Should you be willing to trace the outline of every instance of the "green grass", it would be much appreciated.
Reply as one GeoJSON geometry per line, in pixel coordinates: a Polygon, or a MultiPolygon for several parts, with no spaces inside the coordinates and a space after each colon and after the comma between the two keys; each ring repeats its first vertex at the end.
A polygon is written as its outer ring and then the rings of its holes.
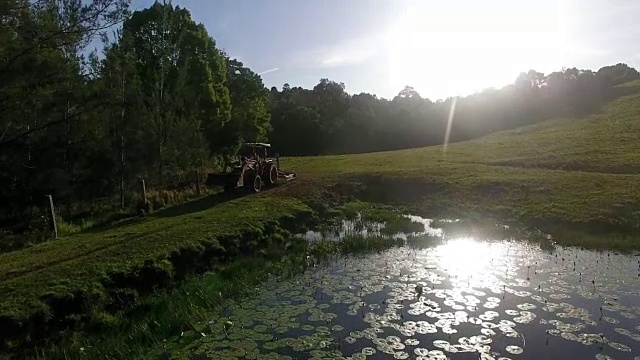
{"type": "Polygon", "coordinates": [[[640,151],[638,151],[640,127],[640,96],[636,95],[617,100],[605,107],[601,113],[582,119],[561,119],[543,122],[535,125],[499,133],[474,141],[452,145],[447,155],[454,161],[532,168],[569,170],[618,174],[638,174],[640,170],[640,151]]]}
{"type": "Polygon", "coordinates": [[[639,174],[640,164],[640,94],[636,94],[618,99],[604,106],[598,113],[581,118],[571,118],[550,120],[533,125],[496,133],[476,140],[450,144],[446,149],[441,146],[373,153],[305,158],[287,158],[282,160],[283,166],[292,171],[296,171],[307,176],[325,177],[329,175],[366,174],[386,174],[401,171],[411,174],[422,172],[424,176],[429,176],[429,170],[438,164],[445,166],[458,164],[497,165],[530,168],[570,170],[620,174],[639,174]]]}
{"type": "Polygon", "coordinates": [[[386,205],[369,203],[364,201],[356,200],[345,204],[340,207],[340,213],[348,219],[356,219],[360,215],[360,221],[367,223],[383,223],[384,227],[381,230],[381,235],[394,235],[400,233],[412,233],[424,230],[424,226],[420,223],[414,222],[403,215],[407,212],[397,208],[386,205]]]}
{"type": "Polygon", "coordinates": [[[62,219],[57,219],[57,228],[59,237],[64,237],[74,235],[88,230],[95,226],[95,222],[91,220],[83,220],[78,223],[73,223],[65,221],[62,219]]]}
{"type": "Polygon", "coordinates": [[[264,256],[252,256],[242,257],[231,263],[220,267],[215,271],[189,279],[181,287],[169,292],[160,292],[144,299],[139,306],[145,311],[134,311],[124,315],[115,316],[110,319],[109,330],[92,333],[82,332],[75,332],[61,342],[39,350],[38,355],[40,359],[70,358],[75,359],[130,359],[143,358],[152,347],[160,348],[164,345],[174,342],[180,338],[184,341],[208,332],[209,322],[213,318],[224,319],[224,310],[235,301],[245,296],[251,296],[257,292],[261,283],[271,277],[281,278],[296,274],[304,270],[305,248],[304,244],[297,243],[293,252],[290,248],[285,251],[281,240],[273,244],[273,248],[267,249],[264,256]]]}
{"type": "MultiPolygon", "coordinates": [[[[113,294],[109,292],[131,287],[133,294],[142,290],[153,291],[153,286],[173,281],[186,268],[205,265],[197,262],[209,259],[214,255],[218,257],[230,257],[244,250],[241,243],[259,239],[268,223],[298,214],[308,213],[310,209],[298,199],[264,195],[236,199],[204,210],[167,217],[160,215],[151,217],[147,220],[100,232],[79,234],[44,243],[12,253],[0,254],[0,291],[3,295],[0,305],[0,321],[4,338],[28,330],[30,326],[41,326],[43,331],[48,330],[47,319],[65,320],[73,327],[77,320],[88,314],[99,317],[105,304],[112,300],[113,294]]],[[[91,322],[95,319],[79,319],[79,322],[91,322]]]]}
{"type": "Polygon", "coordinates": [[[387,205],[367,202],[359,200],[348,202],[340,206],[340,213],[348,219],[355,219],[359,216],[362,221],[368,222],[391,223],[405,219],[400,210],[394,207],[387,205]]]}
{"type": "Polygon", "coordinates": [[[417,211],[433,215],[445,213],[471,213],[488,214],[540,224],[556,223],[588,224],[599,227],[640,228],[640,222],[640,99],[640,95],[632,95],[617,100],[604,107],[601,112],[584,118],[553,120],[522,128],[498,133],[473,141],[451,144],[446,149],[441,146],[365,154],[282,159],[283,168],[299,173],[300,180],[296,186],[308,188],[318,183],[329,184],[351,181],[363,183],[368,197],[374,201],[411,203],[417,211]]]}

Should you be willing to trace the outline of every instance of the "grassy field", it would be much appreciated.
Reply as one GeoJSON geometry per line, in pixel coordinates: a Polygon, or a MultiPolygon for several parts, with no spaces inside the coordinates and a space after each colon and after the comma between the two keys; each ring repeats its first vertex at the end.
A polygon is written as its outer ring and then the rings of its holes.
{"type": "MultiPolygon", "coordinates": [[[[439,216],[451,214],[482,214],[547,226],[560,226],[569,243],[640,250],[640,241],[614,236],[615,230],[625,234],[640,227],[640,95],[632,95],[612,101],[597,114],[577,119],[557,119],[518,129],[494,134],[477,140],[436,147],[353,155],[281,159],[283,168],[298,173],[298,180],[262,194],[239,198],[217,195],[170,208],[113,228],[81,233],[0,256],[0,338],[9,339],[30,336],[35,339],[57,329],[88,323],[102,324],[109,321],[105,314],[115,299],[125,304],[140,293],[153,293],[155,285],[169,285],[216,259],[228,258],[244,250],[242,246],[261,239],[273,222],[310,213],[309,203],[318,203],[356,191],[365,199],[391,203],[401,202],[417,212],[439,216]],[[590,238],[569,225],[583,228],[592,233],[590,238]],[[598,231],[607,232],[607,237],[597,235],[598,231]]],[[[10,340],[0,346],[11,347],[17,344],[10,340]]]]}
{"type": "Polygon", "coordinates": [[[617,99],[607,104],[597,113],[579,118],[565,118],[546,121],[533,125],[496,133],[476,140],[450,144],[447,148],[440,146],[365,154],[287,159],[285,164],[293,170],[297,170],[308,176],[328,176],[332,174],[367,173],[394,173],[400,171],[428,174],[431,169],[439,165],[474,164],[572,171],[599,172],[610,174],[640,174],[640,168],[640,84],[640,80],[623,85],[627,88],[634,89],[635,94],[617,99]]]}
{"type": "Polygon", "coordinates": [[[573,118],[550,120],[534,125],[496,133],[477,140],[450,144],[446,149],[441,146],[385,152],[349,155],[286,159],[285,164],[292,170],[301,172],[307,175],[324,176],[334,174],[363,173],[385,173],[401,171],[412,172],[420,171],[425,173],[438,164],[454,165],[459,164],[474,164],[574,171],[597,172],[619,174],[638,174],[640,170],[640,100],[640,95],[632,95],[607,104],[599,113],[583,118],[573,118]]]}
{"type": "Polygon", "coordinates": [[[406,198],[433,213],[446,208],[493,212],[518,219],[636,228],[640,227],[640,95],[632,95],[614,101],[603,108],[599,113],[580,119],[568,118],[543,122],[535,125],[498,133],[473,141],[451,144],[446,148],[439,146],[398,151],[351,155],[283,159],[283,167],[301,174],[305,181],[329,183],[342,181],[347,178],[368,182],[375,178],[382,186],[374,188],[387,198],[406,198]]]}

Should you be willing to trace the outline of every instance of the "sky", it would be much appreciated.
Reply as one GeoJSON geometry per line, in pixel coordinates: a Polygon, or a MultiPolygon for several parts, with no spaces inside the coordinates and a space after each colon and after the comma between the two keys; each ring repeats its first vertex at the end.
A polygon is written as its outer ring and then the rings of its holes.
{"type": "MultiPolygon", "coordinates": [[[[603,66],[623,62],[637,68],[640,63],[640,0],[438,0],[173,0],[173,4],[189,9],[195,22],[204,24],[217,46],[261,75],[266,86],[281,88],[283,84],[312,88],[323,78],[345,83],[348,93],[366,92],[390,99],[407,85],[414,87],[422,96],[435,100],[458,95],[465,95],[492,87],[500,87],[513,82],[519,73],[531,69],[546,73],[572,67],[596,70],[603,66]]],[[[154,0],[133,0],[132,10],[144,8],[152,4],[154,0]]]]}

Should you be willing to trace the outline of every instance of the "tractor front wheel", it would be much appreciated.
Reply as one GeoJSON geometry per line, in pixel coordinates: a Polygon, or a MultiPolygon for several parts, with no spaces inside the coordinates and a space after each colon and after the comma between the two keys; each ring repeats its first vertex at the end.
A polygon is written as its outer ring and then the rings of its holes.
{"type": "Polygon", "coordinates": [[[253,181],[253,189],[252,187],[253,192],[257,193],[261,191],[262,187],[262,180],[260,176],[256,174],[253,181]]]}

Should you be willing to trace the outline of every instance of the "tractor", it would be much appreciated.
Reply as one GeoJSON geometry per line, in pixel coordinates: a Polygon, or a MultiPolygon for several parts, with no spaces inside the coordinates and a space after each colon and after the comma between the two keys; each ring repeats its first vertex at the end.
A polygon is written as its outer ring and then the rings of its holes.
{"type": "Polygon", "coordinates": [[[219,173],[208,174],[207,181],[207,185],[219,185],[223,186],[225,191],[231,191],[241,189],[251,192],[260,192],[264,186],[269,187],[275,186],[281,181],[290,181],[296,178],[296,174],[283,172],[279,168],[279,156],[274,159],[268,157],[268,150],[272,145],[265,143],[244,143],[237,155],[238,159],[231,163],[231,171],[227,173],[225,164],[223,171],[219,173]]]}

